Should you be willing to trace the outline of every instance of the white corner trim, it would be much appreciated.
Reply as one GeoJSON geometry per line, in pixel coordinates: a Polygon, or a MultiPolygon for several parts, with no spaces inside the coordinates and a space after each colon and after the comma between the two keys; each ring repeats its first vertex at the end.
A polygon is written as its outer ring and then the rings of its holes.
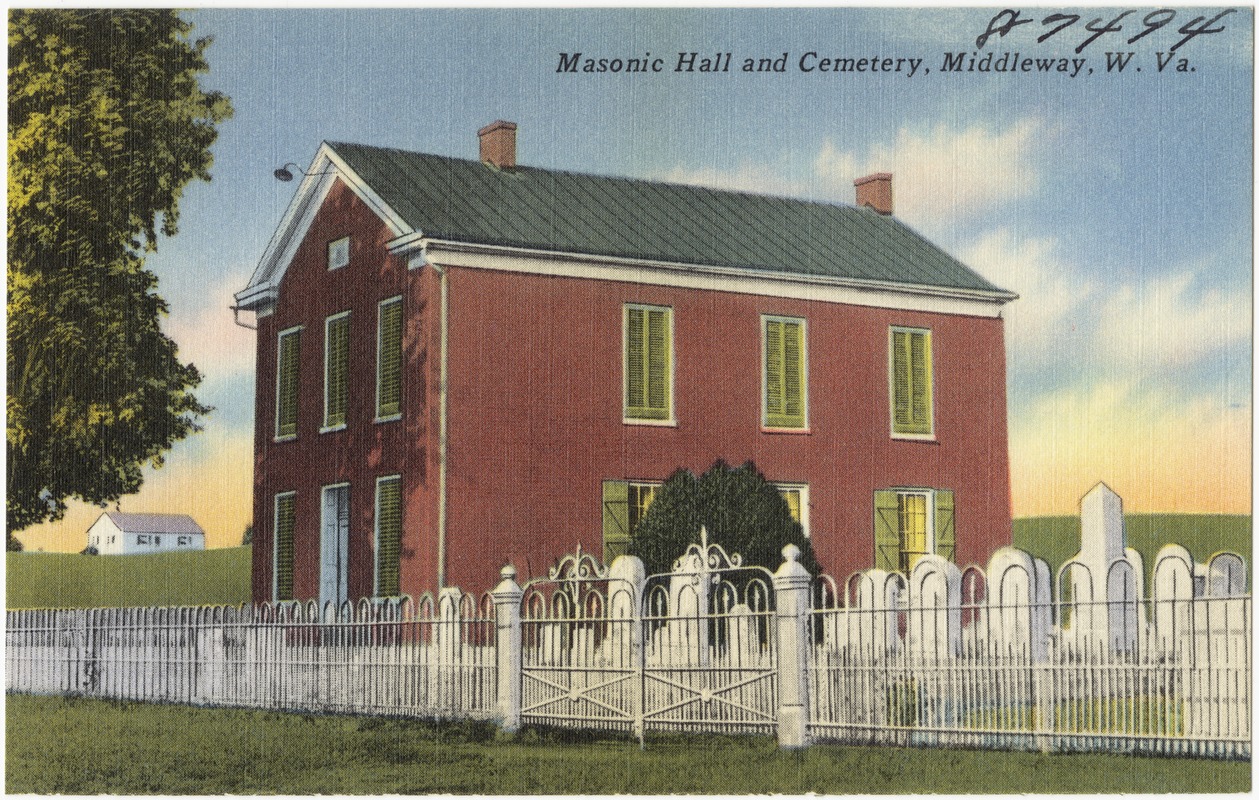
{"type": "Polygon", "coordinates": [[[391,252],[403,252],[421,246],[426,259],[442,268],[449,266],[696,289],[914,311],[994,318],[1000,318],[1003,305],[1018,296],[1011,293],[909,285],[793,273],[775,273],[725,267],[673,263],[597,255],[557,253],[502,246],[472,244],[418,237],[410,237],[396,248],[390,243],[391,252]]]}

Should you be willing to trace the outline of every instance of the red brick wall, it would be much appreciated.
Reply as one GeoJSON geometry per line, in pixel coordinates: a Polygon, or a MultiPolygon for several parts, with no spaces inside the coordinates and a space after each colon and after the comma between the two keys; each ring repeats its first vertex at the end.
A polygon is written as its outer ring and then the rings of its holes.
{"type": "Polygon", "coordinates": [[[719,457],[735,465],[752,458],[769,480],[810,484],[812,544],[827,571],[842,577],[873,562],[873,491],[898,485],[954,489],[959,563],[984,560],[990,551],[1011,541],[1002,320],[892,310],[661,287],[456,269],[451,271],[450,450],[448,540],[448,581],[466,587],[487,587],[503,563],[511,560],[523,574],[537,575],[580,541],[584,550],[601,554],[601,482],[606,479],[662,480],[680,466],[701,472],[719,457]],[[622,423],[622,305],[628,301],[673,307],[676,428],[622,423]],[[761,313],[807,318],[809,434],[766,433],[761,428],[761,313]],[[890,437],[888,386],[888,329],[892,324],[933,330],[936,442],[896,441],[890,437]]]}
{"type": "MultiPolygon", "coordinates": [[[[271,598],[275,494],[296,491],[295,594],[304,599],[319,596],[321,487],[347,481],[350,485],[349,591],[352,597],[372,594],[374,577],[374,510],[376,477],[403,475],[404,531],[432,530],[436,485],[435,454],[429,443],[435,427],[435,404],[427,397],[435,391],[437,342],[430,321],[436,314],[436,283],[430,270],[407,271],[405,259],[389,256],[384,245],[393,236],[375,215],[339,182],[328,196],[284,277],[275,314],[259,319],[258,333],[254,513],[253,597],[258,600],[271,598]],[[382,299],[404,296],[403,420],[375,423],[377,305],[382,299]],[[351,311],[347,426],[342,430],[323,433],[324,322],[328,315],[351,311]],[[277,333],[297,325],[303,326],[301,335],[298,434],[292,441],[274,441],[277,333]],[[327,270],[326,243],[346,235],[352,236],[350,265],[331,271],[327,270]]],[[[415,535],[404,541],[403,586],[417,586],[435,572],[435,540],[415,535]]]]}

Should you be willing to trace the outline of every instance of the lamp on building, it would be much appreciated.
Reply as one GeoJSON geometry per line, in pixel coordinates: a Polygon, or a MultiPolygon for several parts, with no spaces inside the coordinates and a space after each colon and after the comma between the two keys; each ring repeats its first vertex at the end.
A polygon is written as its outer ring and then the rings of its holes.
{"type": "Polygon", "coordinates": [[[274,178],[282,182],[290,182],[295,178],[294,173],[288,168],[291,167],[306,176],[316,176],[336,173],[334,170],[317,173],[307,173],[298,165],[292,162],[288,162],[281,167],[273,171],[274,178]]]}

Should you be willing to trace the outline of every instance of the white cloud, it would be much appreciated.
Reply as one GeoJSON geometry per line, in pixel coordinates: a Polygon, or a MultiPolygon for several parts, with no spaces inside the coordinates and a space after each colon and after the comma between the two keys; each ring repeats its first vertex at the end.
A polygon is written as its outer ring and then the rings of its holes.
{"type": "Polygon", "coordinates": [[[1079,329],[1084,320],[1086,303],[1095,291],[1094,284],[1063,258],[1057,238],[1021,238],[1011,229],[1003,227],[989,232],[958,253],[960,259],[998,286],[1016,292],[1021,297],[1004,308],[1008,345],[1023,363],[1039,361],[1046,356],[1061,356],[1064,343],[1079,336],[1079,329]]]}
{"type": "Polygon", "coordinates": [[[775,163],[746,161],[734,169],[676,167],[652,177],[683,183],[770,194],[815,198],[851,203],[855,196],[853,181],[872,172],[893,172],[896,215],[910,224],[930,230],[981,214],[1012,200],[1036,192],[1042,176],[1034,156],[1048,129],[1036,118],[1024,118],[998,130],[977,124],[962,130],[942,124],[923,130],[900,128],[893,144],[878,144],[861,152],[841,149],[827,139],[812,160],[812,174],[802,179],[791,178],[788,170],[775,163]]]}
{"type": "Polygon", "coordinates": [[[1247,340],[1251,332],[1250,295],[1240,292],[1228,293],[1215,288],[1205,289],[1200,288],[1199,270],[1185,270],[1149,280],[1136,286],[1123,285],[1103,305],[1098,346],[1127,363],[1150,367],[1184,366],[1233,344],[1247,340]]]}
{"type": "Polygon", "coordinates": [[[171,313],[164,321],[163,329],[178,344],[180,361],[194,363],[204,377],[219,379],[250,375],[254,369],[255,333],[236,324],[230,307],[234,304],[233,294],[247,283],[247,276],[231,275],[210,286],[194,300],[191,306],[173,307],[171,313]]]}
{"type": "Polygon", "coordinates": [[[894,173],[894,198],[897,216],[912,224],[931,228],[943,222],[978,215],[1014,199],[1035,193],[1042,177],[1034,156],[1047,130],[1037,118],[1023,118],[998,131],[979,124],[961,130],[941,123],[927,130],[899,129],[893,145],[877,144],[863,153],[840,150],[827,140],[813,165],[820,176],[836,184],[847,183],[868,173],[883,171],[894,173]]]}

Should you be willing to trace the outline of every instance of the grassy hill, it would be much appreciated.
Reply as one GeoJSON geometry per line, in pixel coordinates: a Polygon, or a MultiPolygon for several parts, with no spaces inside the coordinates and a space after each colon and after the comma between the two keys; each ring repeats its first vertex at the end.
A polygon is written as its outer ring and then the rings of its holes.
{"type": "MultiPolygon", "coordinates": [[[[1252,518],[1247,515],[1173,514],[1128,514],[1124,516],[1127,546],[1136,549],[1143,557],[1148,587],[1155,555],[1164,544],[1173,543],[1184,545],[1197,562],[1205,563],[1213,553],[1223,550],[1237,552],[1246,562],[1248,587],[1250,583],[1252,546],[1252,518]]],[[[1021,518],[1013,520],[1013,544],[1047,561],[1055,577],[1061,564],[1079,551],[1081,526],[1079,516],[1021,518]]]]}
{"type": "Polygon", "coordinates": [[[185,605],[239,604],[250,600],[251,546],[201,551],[119,556],[87,556],[75,554],[22,552],[6,554],[6,608],[66,608],[185,605]]]}

